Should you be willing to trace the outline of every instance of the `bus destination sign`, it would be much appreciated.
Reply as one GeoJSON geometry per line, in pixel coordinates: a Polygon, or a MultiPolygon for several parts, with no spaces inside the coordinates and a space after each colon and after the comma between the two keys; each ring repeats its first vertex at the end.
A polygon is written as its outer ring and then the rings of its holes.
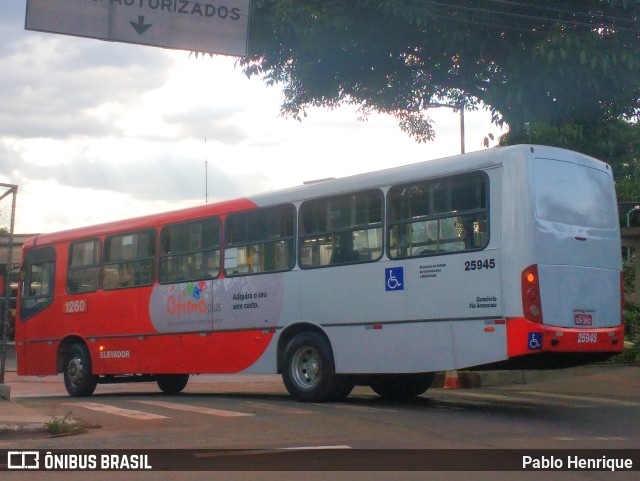
{"type": "Polygon", "coordinates": [[[122,42],[235,56],[246,56],[247,50],[250,0],[57,0],[27,0],[25,29],[31,30],[122,42]]]}

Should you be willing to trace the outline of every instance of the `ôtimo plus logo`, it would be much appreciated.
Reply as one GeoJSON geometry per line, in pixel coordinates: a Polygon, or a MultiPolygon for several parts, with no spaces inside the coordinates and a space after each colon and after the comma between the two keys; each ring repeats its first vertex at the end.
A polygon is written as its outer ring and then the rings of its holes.
{"type": "Polygon", "coordinates": [[[204,280],[199,282],[191,282],[176,288],[176,286],[171,286],[170,293],[166,304],[167,314],[179,317],[193,313],[200,313],[204,314],[208,312],[208,305],[203,295],[207,288],[207,284],[204,280]]]}

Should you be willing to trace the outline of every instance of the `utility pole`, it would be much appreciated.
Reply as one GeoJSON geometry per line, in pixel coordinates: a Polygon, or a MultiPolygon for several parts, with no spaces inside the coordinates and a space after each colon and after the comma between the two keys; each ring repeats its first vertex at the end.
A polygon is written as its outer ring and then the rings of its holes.
{"type": "MultiPolygon", "coordinates": [[[[464,109],[464,105],[460,105],[460,142],[461,154],[465,153],[465,132],[464,109]]],[[[448,104],[433,102],[435,103],[429,103],[428,107],[440,108],[442,107],[454,109],[457,107],[448,104]]]]}
{"type": "Polygon", "coordinates": [[[207,147],[207,139],[205,136],[205,203],[208,203],[208,166],[207,147]]]}
{"type": "Polygon", "coordinates": [[[460,109],[460,124],[461,146],[461,154],[465,154],[465,135],[464,114],[464,107],[463,105],[460,109]]]}

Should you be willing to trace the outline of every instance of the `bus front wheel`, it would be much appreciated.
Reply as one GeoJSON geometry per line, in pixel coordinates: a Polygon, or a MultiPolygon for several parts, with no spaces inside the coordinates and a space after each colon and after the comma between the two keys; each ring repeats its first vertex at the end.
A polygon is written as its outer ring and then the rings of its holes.
{"type": "Polygon", "coordinates": [[[83,344],[73,344],[69,350],[64,365],[64,381],[66,389],[70,396],[77,397],[86,397],[92,395],[97,385],[97,377],[92,374],[91,358],[87,349],[83,344]]]}
{"type": "Polygon", "coordinates": [[[292,397],[298,401],[311,402],[319,402],[331,400],[338,400],[347,396],[353,387],[353,382],[346,376],[336,374],[333,354],[328,340],[319,333],[309,331],[296,334],[289,342],[286,347],[284,356],[285,364],[282,375],[285,386],[292,397]]]}
{"type": "Polygon", "coordinates": [[[175,374],[173,375],[160,375],[157,380],[157,384],[162,392],[170,394],[177,393],[181,392],[186,386],[189,380],[189,374],[175,374]]]}

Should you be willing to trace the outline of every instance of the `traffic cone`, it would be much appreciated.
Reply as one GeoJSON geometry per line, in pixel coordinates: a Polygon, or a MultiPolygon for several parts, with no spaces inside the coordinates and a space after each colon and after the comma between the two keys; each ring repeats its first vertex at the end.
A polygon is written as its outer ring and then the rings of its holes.
{"type": "Polygon", "coordinates": [[[459,389],[462,387],[460,381],[457,370],[446,371],[445,378],[444,389],[459,389]]]}

